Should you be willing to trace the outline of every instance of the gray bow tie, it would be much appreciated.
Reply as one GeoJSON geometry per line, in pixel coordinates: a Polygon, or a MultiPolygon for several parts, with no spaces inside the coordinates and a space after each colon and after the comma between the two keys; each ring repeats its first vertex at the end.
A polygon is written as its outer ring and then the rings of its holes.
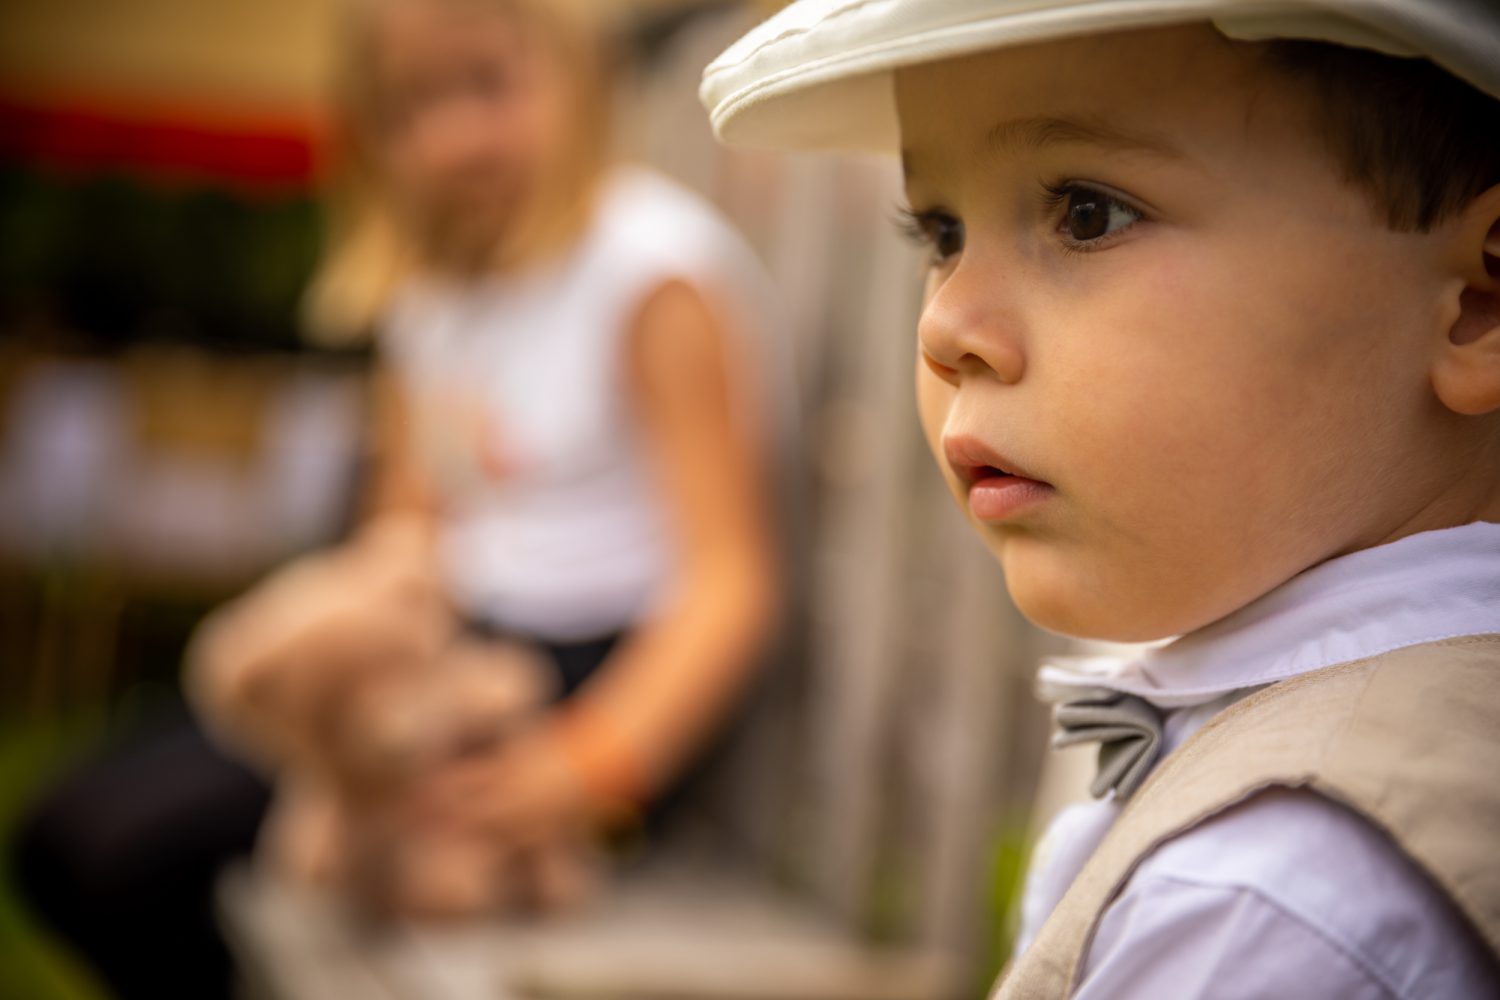
{"type": "Polygon", "coordinates": [[[1118,801],[1127,800],[1146,778],[1156,760],[1163,738],[1161,712],[1142,698],[1101,687],[1078,689],[1068,692],[1067,699],[1054,705],[1054,722],[1057,728],[1051,741],[1054,749],[1092,742],[1099,742],[1098,770],[1089,790],[1094,797],[1101,798],[1112,788],[1118,801]]]}

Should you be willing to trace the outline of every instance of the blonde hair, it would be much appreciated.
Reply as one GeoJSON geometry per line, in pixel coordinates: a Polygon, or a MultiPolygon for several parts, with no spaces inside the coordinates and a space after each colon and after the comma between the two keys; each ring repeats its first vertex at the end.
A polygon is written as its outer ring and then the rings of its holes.
{"type": "MultiPolygon", "coordinates": [[[[368,334],[379,321],[401,281],[424,268],[446,270],[400,216],[382,180],[377,153],[379,140],[373,28],[378,11],[396,0],[343,0],[333,70],[334,117],[327,145],[324,252],[303,302],[303,324],[313,340],[326,344],[350,343],[368,334]]],[[[587,10],[600,4],[586,0],[419,0],[425,2],[498,10],[550,48],[576,90],[570,161],[548,172],[518,218],[512,220],[489,256],[488,266],[501,271],[567,244],[584,227],[591,209],[593,191],[606,166],[611,142],[608,62],[603,27],[587,10]]]]}

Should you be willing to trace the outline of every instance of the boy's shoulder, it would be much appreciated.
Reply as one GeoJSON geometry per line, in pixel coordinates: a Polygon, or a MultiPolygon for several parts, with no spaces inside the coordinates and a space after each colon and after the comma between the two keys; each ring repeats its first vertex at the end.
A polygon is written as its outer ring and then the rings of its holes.
{"type": "MultiPolygon", "coordinates": [[[[1351,996],[1489,996],[1494,988],[1431,994],[1421,982],[1426,945],[1392,972],[1355,958],[1386,953],[1390,937],[1410,933],[1412,914],[1443,903],[1473,922],[1477,950],[1489,947],[1500,932],[1500,884],[1494,877],[1492,832],[1500,812],[1500,747],[1492,736],[1500,727],[1500,635],[1470,635],[1406,647],[1321,670],[1264,688],[1216,716],[1160,764],[1133,797],[1002,987],[999,997],[1033,996],[1068,982],[1081,970],[1107,985],[1081,997],[1328,995],[1351,996]],[[1340,988],[1280,991],[1270,978],[1305,968],[1347,972],[1340,988]],[[1137,984],[1183,962],[1208,979],[1202,987],[1143,993],[1137,984]],[[1372,900],[1371,879],[1405,876],[1391,899],[1372,900]],[[1417,992],[1393,992],[1381,974],[1399,983],[1410,977],[1417,992]],[[1260,984],[1247,994],[1229,987],[1241,979],[1260,984]],[[1107,917],[1116,934],[1104,934],[1107,917]]],[[[1494,984],[1492,966],[1472,981],[1494,984]]]]}
{"type": "Polygon", "coordinates": [[[1178,985],[1200,973],[1221,983],[1202,995],[1282,995],[1432,997],[1483,997],[1496,989],[1494,966],[1486,948],[1450,900],[1387,835],[1357,813],[1315,792],[1273,787],[1170,840],[1147,857],[1102,918],[1087,958],[1080,997],[1115,995],[1123,983],[1151,973],[1142,965],[1169,948],[1171,973],[1178,985]]]}

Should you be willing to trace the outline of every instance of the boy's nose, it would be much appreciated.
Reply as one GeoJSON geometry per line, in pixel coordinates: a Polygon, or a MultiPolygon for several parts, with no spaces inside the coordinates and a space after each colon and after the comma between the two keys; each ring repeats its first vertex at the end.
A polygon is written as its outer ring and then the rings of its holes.
{"type": "Polygon", "coordinates": [[[937,373],[951,381],[965,374],[983,375],[992,374],[1006,384],[1018,383],[1025,372],[1025,356],[1019,322],[998,298],[994,276],[962,262],[933,293],[922,312],[918,328],[920,348],[928,360],[954,374],[937,373]]]}

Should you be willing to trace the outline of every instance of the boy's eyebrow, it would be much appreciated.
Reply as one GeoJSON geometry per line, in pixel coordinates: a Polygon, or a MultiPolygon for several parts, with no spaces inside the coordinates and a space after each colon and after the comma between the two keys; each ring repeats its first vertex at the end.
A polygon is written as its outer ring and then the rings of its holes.
{"type": "Polygon", "coordinates": [[[1146,152],[1173,159],[1183,159],[1187,156],[1166,138],[1155,134],[1125,129],[1100,119],[1045,116],[1032,116],[1002,121],[990,129],[985,138],[985,145],[988,149],[1004,152],[1039,149],[1050,145],[1065,144],[1088,144],[1115,149],[1146,152]]]}
{"type": "MultiPolygon", "coordinates": [[[[1089,117],[1031,116],[1001,121],[986,133],[982,145],[985,150],[1012,154],[1024,151],[1032,151],[1055,145],[1084,144],[1120,151],[1144,152],[1171,160],[1189,160],[1189,156],[1165,137],[1147,132],[1126,129],[1100,119],[1089,117]]],[[[919,159],[911,149],[903,149],[901,157],[904,175],[909,179],[919,174],[913,163],[919,159]]]]}

